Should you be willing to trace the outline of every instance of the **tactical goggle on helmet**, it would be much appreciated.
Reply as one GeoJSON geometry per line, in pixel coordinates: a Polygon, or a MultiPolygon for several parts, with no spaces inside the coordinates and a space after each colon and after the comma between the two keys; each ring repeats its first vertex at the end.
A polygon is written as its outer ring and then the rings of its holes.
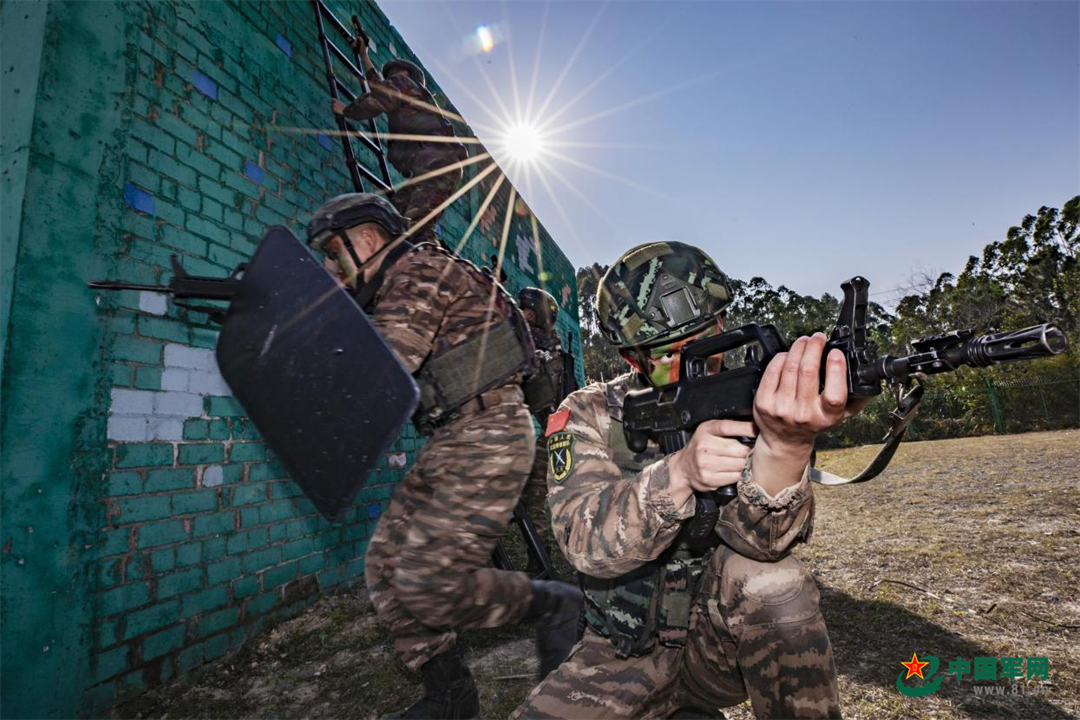
{"type": "Polygon", "coordinates": [[[640,245],[624,253],[602,278],[597,292],[596,310],[599,326],[606,339],[616,348],[644,347],[665,344],[703,329],[733,300],[733,293],[729,280],[707,255],[695,247],[677,241],[664,241],[640,245]]]}

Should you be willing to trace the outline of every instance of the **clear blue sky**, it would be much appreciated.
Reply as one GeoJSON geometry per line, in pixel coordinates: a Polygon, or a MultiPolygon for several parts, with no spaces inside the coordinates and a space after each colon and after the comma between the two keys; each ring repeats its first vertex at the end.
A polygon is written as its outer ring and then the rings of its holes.
{"type": "MultiPolygon", "coordinates": [[[[756,2],[608,2],[384,2],[380,5],[486,143],[494,148],[497,138],[482,127],[495,124],[483,107],[502,117],[497,96],[513,114],[515,76],[521,108],[526,108],[535,60],[540,54],[533,111],[555,90],[539,122],[571,103],[554,125],[585,121],[548,139],[567,144],[554,149],[592,170],[555,158],[548,159],[570,186],[549,170],[507,172],[575,265],[609,262],[633,244],[656,239],[678,239],[704,247],[730,275],[746,279],[756,274],[805,294],[839,293],[839,282],[858,273],[871,280],[873,294],[908,285],[913,272],[960,272],[967,258],[1044,204],[1058,207],[1080,190],[1080,4],[1073,2],[756,2]],[[496,26],[505,39],[488,54],[463,54],[463,41],[480,25],[496,26]],[[554,197],[534,173],[544,172],[554,197]]],[[[889,303],[897,294],[885,292],[874,299],[889,303]]]]}

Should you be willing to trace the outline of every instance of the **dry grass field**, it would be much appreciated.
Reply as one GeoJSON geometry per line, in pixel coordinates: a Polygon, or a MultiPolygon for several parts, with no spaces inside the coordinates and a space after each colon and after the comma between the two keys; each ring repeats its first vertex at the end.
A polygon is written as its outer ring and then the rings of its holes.
{"type": "MultiPolygon", "coordinates": [[[[816,489],[818,508],[814,538],[796,552],[817,578],[838,666],[844,717],[872,719],[1045,718],[1049,720],[1080,717],[1080,430],[905,444],[884,475],[864,485],[816,489]],[[1048,657],[1050,681],[1021,681],[1014,696],[1012,681],[998,681],[1008,694],[991,698],[977,693],[971,677],[947,676],[940,690],[927,697],[905,697],[896,690],[896,676],[913,653],[939,657],[942,675],[957,656],[974,665],[974,657],[1048,657]]],[[[187,678],[114,708],[113,717],[194,718],[376,718],[405,706],[420,693],[420,681],[397,661],[362,589],[323,598],[304,614],[275,627],[237,653],[187,678]]],[[[465,633],[469,661],[480,683],[484,718],[506,717],[532,687],[532,637],[527,627],[465,633]]],[[[872,453],[872,447],[822,453],[818,464],[840,474],[856,472],[872,453]]],[[[752,718],[747,705],[724,710],[730,720],[752,718]]]]}

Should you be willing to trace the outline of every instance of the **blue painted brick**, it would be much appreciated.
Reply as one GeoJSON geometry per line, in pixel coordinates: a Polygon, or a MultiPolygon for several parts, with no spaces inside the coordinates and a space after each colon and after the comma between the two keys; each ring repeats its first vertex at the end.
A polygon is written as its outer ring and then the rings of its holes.
{"type": "Polygon", "coordinates": [[[155,205],[153,197],[150,193],[129,183],[125,183],[124,192],[124,201],[130,207],[138,211],[153,215],[155,212],[155,205]]]}
{"type": "Polygon", "coordinates": [[[218,86],[209,76],[198,70],[193,70],[192,83],[195,88],[208,97],[216,101],[218,98],[218,86]]]}
{"type": "Polygon", "coordinates": [[[292,57],[293,52],[291,44],[283,35],[279,33],[276,39],[276,44],[287,56],[292,57]]]}
{"type": "Polygon", "coordinates": [[[259,184],[263,184],[264,176],[263,169],[257,164],[249,160],[244,163],[244,175],[251,180],[259,184]]]}
{"type": "Polygon", "coordinates": [[[318,144],[324,148],[329,151],[333,151],[333,145],[330,137],[322,133],[318,133],[317,138],[318,144]]]}

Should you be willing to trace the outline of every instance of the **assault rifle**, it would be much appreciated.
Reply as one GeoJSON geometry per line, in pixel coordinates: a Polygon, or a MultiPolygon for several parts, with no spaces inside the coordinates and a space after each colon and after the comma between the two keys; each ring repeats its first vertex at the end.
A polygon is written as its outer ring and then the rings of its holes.
{"type": "Polygon", "coordinates": [[[153,292],[171,295],[176,305],[187,309],[205,313],[214,321],[220,324],[224,321],[225,309],[216,307],[175,302],[179,299],[195,298],[209,300],[231,301],[239,291],[246,264],[239,265],[228,278],[221,278],[189,275],[184,269],[175,253],[170,257],[173,274],[167,285],[153,285],[101,280],[88,282],[88,287],[106,290],[129,290],[153,292]]]}
{"type": "MultiPolygon", "coordinates": [[[[859,276],[842,283],[844,298],[837,323],[822,356],[822,383],[828,354],[834,348],[842,351],[847,362],[848,397],[872,397],[881,393],[885,384],[897,388],[898,406],[892,413],[892,425],[877,456],[859,475],[849,479],[814,470],[810,477],[819,484],[836,485],[866,481],[878,475],[888,464],[917,409],[924,388],[918,376],[954,371],[963,366],[982,367],[1061,354],[1066,346],[1065,334],[1051,323],[977,337],[969,329],[930,337],[912,342],[913,355],[878,357],[876,345],[868,336],[866,322],[869,281],[859,276]]],[[[634,390],[627,393],[623,411],[624,434],[631,451],[643,452],[649,439],[655,440],[666,455],[685,447],[698,424],[713,419],[751,420],[755,392],[767,365],[774,356],[789,349],[776,326],[751,324],[689,343],[681,349],[679,381],[663,387],[634,390]],[[709,376],[707,360],[723,352],[727,360],[739,348],[746,348],[740,365],[709,376]]],[[[736,485],[727,485],[711,493],[696,493],[696,512],[688,531],[692,543],[708,541],[722,506],[737,495],[736,485]]]]}

